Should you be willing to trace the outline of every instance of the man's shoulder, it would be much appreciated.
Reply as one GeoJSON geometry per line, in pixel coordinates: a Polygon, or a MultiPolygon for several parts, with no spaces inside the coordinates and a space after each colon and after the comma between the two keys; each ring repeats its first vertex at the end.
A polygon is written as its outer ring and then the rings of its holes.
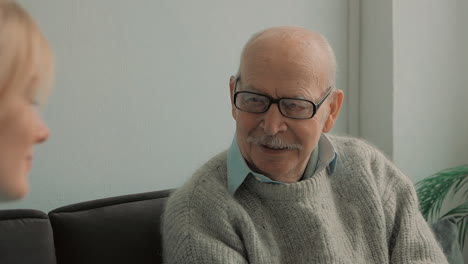
{"type": "Polygon", "coordinates": [[[400,171],[386,155],[375,147],[370,143],[362,139],[345,136],[329,136],[330,141],[334,144],[337,154],[339,157],[338,161],[339,167],[337,170],[343,175],[349,176],[351,175],[363,180],[368,179],[375,185],[379,186],[379,192],[384,193],[392,188],[403,189],[411,188],[412,184],[409,178],[400,171]]]}
{"type": "Polygon", "coordinates": [[[367,141],[363,139],[347,136],[338,136],[332,135],[328,138],[332,143],[338,156],[338,168],[336,169],[348,175],[352,172],[356,172],[359,171],[358,175],[361,177],[368,174],[372,178],[389,177],[393,177],[394,173],[389,174],[389,170],[382,174],[381,172],[391,167],[391,171],[398,171],[394,165],[386,155],[367,141]]]}
{"type": "Polygon", "coordinates": [[[333,135],[327,135],[330,141],[333,145],[338,155],[342,155],[352,157],[357,159],[366,160],[370,160],[376,158],[376,156],[380,156],[383,155],[374,145],[367,141],[363,139],[349,136],[333,135]]]}
{"type": "Polygon", "coordinates": [[[168,205],[176,203],[179,204],[189,204],[208,203],[215,197],[219,198],[224,196],[228,196],[226,173],[226,163],[227,151],[223,151],[209,160],[198,169],[195,172],[189,180],[181,187],[176,190],[169,198],[168,205]]]}

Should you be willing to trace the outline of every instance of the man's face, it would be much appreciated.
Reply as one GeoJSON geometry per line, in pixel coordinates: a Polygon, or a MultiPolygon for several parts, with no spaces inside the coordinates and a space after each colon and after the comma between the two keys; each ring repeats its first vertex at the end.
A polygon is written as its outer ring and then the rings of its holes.
{"type": "MultiPolygon", "coordinates": [[[[312,152],[316,146],[322,131],[328,105],[326,101],[312,119],[298,120],[285,117],[280,112],[277,104],[272,104],[268,111],[260,114],[245,112],[237,109],[232,104],[232,113],[236,123],[237,140],[242,155],[252,169],[273,179],[285,182],[295,182],[302,176],[312,152]],[[291,146],[291,148],[282,148],[285,146],[291,146]]],[[[278,58],[270,55],[267,59],[257,56],[253,56],[244,60],[241,71],[241,78],[237,85],[236,91],[249,91],[267,95],[273,98],[299,98],[317,102],[322,98],[327,87],[318,87],[316,77],[311,76],[308,66],[292,58],[278,58]]],[[[231,77],[231,97],[234,92],[235,81],[231,77]]]]}

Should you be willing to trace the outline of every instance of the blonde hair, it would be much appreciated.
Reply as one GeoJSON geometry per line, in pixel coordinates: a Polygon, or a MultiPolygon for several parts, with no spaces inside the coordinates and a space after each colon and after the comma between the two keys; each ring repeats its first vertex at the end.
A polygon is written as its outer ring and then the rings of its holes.
{"type": "Polygon", "coordinates": [[[37,99],[41,101],[45,101],[53,80],[54,64],[53,56],[47,41],[33,20],[25,10],[18,4],[12,0],[0,0],[0,100],[8,93],[15,89],[28,89],[32,84],[37,91],[37,99]]]}

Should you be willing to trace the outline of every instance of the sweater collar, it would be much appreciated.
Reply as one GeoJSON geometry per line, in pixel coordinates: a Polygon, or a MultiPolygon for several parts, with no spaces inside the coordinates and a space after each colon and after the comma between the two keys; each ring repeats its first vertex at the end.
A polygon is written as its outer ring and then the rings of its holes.
{"type": "MultiPolygon", "coordinates": [[[[284,184],[284,183],[273,180],[264,175],[252,171],[241,154],[237,141],[237,137],[235,134],[232,143],[227,154],[227,178],[228,190],[233,195],[236,191],[249,175],[251,175],[257,180],[261,182],[279,184],[284,184]]],[[[326,135],[322,133],[317,146],[312,153],[302,179],[308,179],[326,167],[331,175],[336,168],[337,156],[334,147],[326,135]]]]}

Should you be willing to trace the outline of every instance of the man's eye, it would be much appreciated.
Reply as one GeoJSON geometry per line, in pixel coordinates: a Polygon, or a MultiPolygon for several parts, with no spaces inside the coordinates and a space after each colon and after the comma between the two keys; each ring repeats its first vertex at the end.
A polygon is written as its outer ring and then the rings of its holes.
{"type": "Polygon", "coordinates": [[[302,101],[285,101],[287,102],[283,102],[283,107],[288,111],[300,112],[301,111],[307,111],[310,107],[311,106],[307,103],[302,101]]]}
{"type": "Polygon", "coordinates": [[[247,96],[244,97],[244,102],[247,104],[261,104],[265,103],[265,99],[259,96],[251,95],[247,96]]]}
{"type": "Polygon", "coordinates": [[[253,97],[249,97],[251,98],[247,98],[246,101],[248,103],[255,103],[260,102],[259,98],[253,97]]]}
{"type": "Polygon", "coordinates": [[[294,103],[289,103],[285,105],[288,109],[293,110],[299,110],[304,108],[305,107],[298,104],[294,103]]]}
{"type": "Polygon", "coordinates": [[[294,103],[288,103],[290,104],[286,104],[286,107],[289,109],[294,109],[298,107],[298,105],[294,103]]]}

